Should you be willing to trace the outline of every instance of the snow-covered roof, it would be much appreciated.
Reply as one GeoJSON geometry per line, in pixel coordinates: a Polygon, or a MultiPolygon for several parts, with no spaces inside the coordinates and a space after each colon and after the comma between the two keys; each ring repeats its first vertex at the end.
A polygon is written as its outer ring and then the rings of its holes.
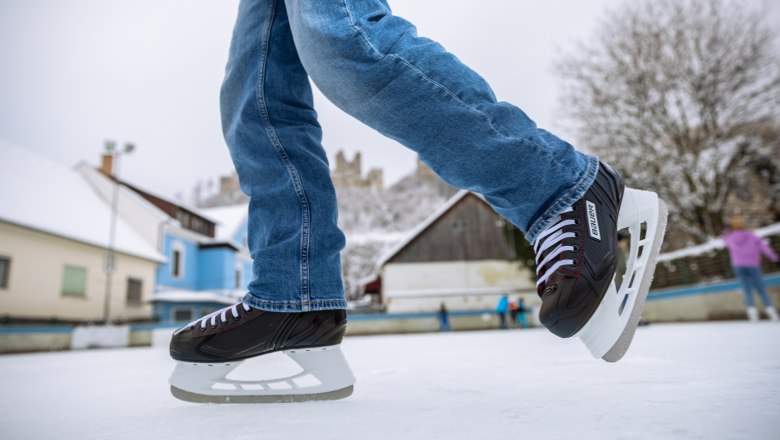
{"type": "MultiPolygon", "coordinates": [[[[76,241],[104,248],[108,248],[111,208],[77,172],[54,162],[42,156],[0,140],[0,220],[76,241]]],[[[115,249],[119,252],[157,262],[166,262],[165,257],[143,239],[139,233],[118,217],[116,226],[115,249]]]]}
{"type": "Polygon", "coordinates": [[[430,226],[459,202],[468,194],[472,194],[478,197],[481,196],[466,190],[461,190],[452,197],[443,205],[428,217],[416,227],[409,232],[405,239],[404,239],[388,250],[377,262],[377,267],[381,267],[384,265],[430,226]]]}
{"type": "MultiPolygon", "coordinates": [[[[722,249],[726,246],[721,238],[714,238],[702,244],[674,251],[665,253],[659,255],[657,261],[660,262],[670,261],[682,258],[700,255],[713,251],[722,249]]],[[[759,237],[766,237],[780,234],[780,223],[776,223],[774,224],[754,230],[754,231],[759,237]]]]}
{"type": "Polygon", "coordinates": [[[228,305],[239,302],[243,296],[245,292],[240,290],[228,291],[203,291],[181,290],[168,290],[155,293],[150,301],[155,302],[214,302],[228,305]]]}
{"type": "Polygon", "coordinates": [[[215,219],[204,213],[204,210],[184,201],[155,192],[133,182],[128,181],[124,179],[120,179],[122,184],[132,189],[142,192],[171,204],[177,206],[201,217],[209,221],[217,223],[215,219]]]}
{"type": "Polygon", "coordinates": [[[201,209],[201,212],[217,222],[215,237],[215,241],[234,241],[236,235],[240,230],[248,215],[248,203],[235,205],[201,209]]]}

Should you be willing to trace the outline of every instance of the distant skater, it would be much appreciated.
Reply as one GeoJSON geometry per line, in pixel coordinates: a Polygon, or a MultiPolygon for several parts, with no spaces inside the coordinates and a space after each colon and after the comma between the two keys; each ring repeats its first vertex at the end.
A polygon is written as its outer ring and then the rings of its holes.
{"type": "Polygon", "coordinates": [[[438,311],[437,315],[439,322],[439,331],[442,332],[451,331],[452,329],[449,320],[449,314],[445,304],[442,302],[438,311]]]}
{"type": "MultiPolygon", "coordinates": [[[[346,240],[338,225],[337,200],[309,80],[333,103],[361,122],[418,154],[420,160],[451,186],[477,193],[498,213],[520,229],[534,248],[541,323],[560,338],[579,336],[594,357],[613,362],[623,357],[634,335],[666,226],[666,207],[655,193],[627,188],[619,172],[534,123],[518,106],[499,100],[485,79],[438,43],[419,35],[414,24],[392,13],[387,0],[241,0],[220,96],[223,133],[243,191],[250,196],[248,215],[248,245],[253,261],[253,277],[241,302],[212,313],[174,332],[169,352],[178,363],[169,381],[174,397],[193,402],[260,402],[338,399],[351,395],[355,379],[340,347],[347,325],[347,303],[342,283],[341,255],[346,240]],[[649,247],[636,261],[638,290],[631,290],[623,303],[628,312],[617,313],[616,295],[606,295],[614,275],[618,217],[635,229],[646,224],[649,247]],[[313,379],[307,387],[293,375],[285,382],[232,383],[227,375],[244,361],[279,351],[296,361],[313,379]]],[[[507,297],[499,308],[502,329],[506,327],[507,297]]],[[[472,26],[463,32],[487,32],[472,26]]],[[[442,276],[463,277],[454,271],[442,276]]]]}
{"type": "Polygon", "coordinates": [[[519,296],[516,305],[516,310],[515,325],[516,325],[522,328],[529,328],[530,326],[528,322],[526,314],[529,311],[525,303],[525,299],[519,296]]]}
{"type": "Polygon", "coordinates": [[[507,319],[508,317],[507,315],[509,311],[510,302],[507,294],[503,294],[500,299],[496,307],[496,312],[499,318],[499,329],[505,329],[509,328],[507,319]]]}
{"type": "Polygon", "coordinates": [[[742,286],[747,311],[748,319],[753,322],[758,321],[759,317],[758,310],[755,305],[752,290],[756,290],[765,308],[765,312],[771,321],[778,321],[778,313],[767,293],[761,269],[761,261],[762,255],[767,257],[771,262],[778,263],[778,256],[767,244],[764,240],[751,231],[745,228],[743,218],[734,218],[731,222],[731,228],[724,233],[722,238],[729,252],[732,267],[742,286]]]}

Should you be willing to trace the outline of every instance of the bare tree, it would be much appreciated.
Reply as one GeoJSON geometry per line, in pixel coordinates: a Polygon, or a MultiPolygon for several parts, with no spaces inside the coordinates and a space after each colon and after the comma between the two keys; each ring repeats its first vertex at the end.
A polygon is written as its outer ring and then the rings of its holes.
{"type": "Polygon", "coordinates": [[[765,144],[766,136],[753,135],[744,128],[758,123],[775,126],[780,112],[780,69],[772,31],[759,12],[747,10],[743,2],[726,0],[636,0],[608,12],[591,44],[583,44],[558,59],[556,69],[564,80],[563,111],[578,128],[579,141],[607,162],[619,169],[630,184],[658,191],[670,206],[671,224],[692,241],[700,241],[720,233],[723,227],[725,201],[734,189],[736,176],[756,161],[755,157],[773,157],[769,151],[778,147],[765,144]]]}

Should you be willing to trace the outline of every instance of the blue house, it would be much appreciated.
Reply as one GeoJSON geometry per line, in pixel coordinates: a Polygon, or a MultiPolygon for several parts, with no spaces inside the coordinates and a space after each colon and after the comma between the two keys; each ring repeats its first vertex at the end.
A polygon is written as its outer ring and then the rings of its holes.
{"type": "Polygon", "coordinates": [[[157,290],[154,296],[154,310],[161,323],[188,322],[230,304],[240,301],[251,278],[252,262],[246,246],[247,224],[247,204],[234,206],[206,209],[195,212],[188,210],[187,214],[196,217],[207,226],[214,225],[212,234],[198,233],[188,229],[167,228],[163,240],[161,252],[168,257],[168,263],[159,266],[157,276],[157,290]]]}
{"type": "Polygon", "coordinates": [[[222,307],[238,302],[242,298],[251,279],[252,261],[247,248],[247,204],[198,210],[177,203],[176,207],[180,227],[166,227],[162,239],[161,252],[168,257],[168,261],[158,267],[156,292],[153,297],[154,313],[162,324],[188,322],[222,307]]]}
{"type": "MultiPolygon", "coordinates": [[[[242,298],[251,279],[252,269],[251,259],[247,247],[247,204],[207,209],[200,209],[177,200],[165,197],[124,181],[120,181],[118,210],[121,217],[140,231],[142,237],[158,250],[167,259],[157,267],[154,293],[152,297],[153,314],[160,323],[173,325],[191,321],[222,307],[238,302],[242,298]]],[[[83,164],[76,168],[96,190],[105,197],[109,197],[117,182],[113,177],[111,163],[104,158],[101,172],[83,164]]]]}

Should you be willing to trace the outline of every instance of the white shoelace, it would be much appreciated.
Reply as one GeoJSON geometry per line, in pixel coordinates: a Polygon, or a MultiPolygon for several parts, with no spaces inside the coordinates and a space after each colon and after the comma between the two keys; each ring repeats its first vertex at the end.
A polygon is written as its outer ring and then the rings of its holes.
{"type": "MultiPolygon", "coordinates": [[[[536,285],[538,286],[543,283],[559,268],[566,265],[574,265],[576,260],[570,259],[561,259],[557,261],[550,267],[545,270],[540,277],[540,272],[544,266],[564,252],[571,251],[575,251],[575,246],[565,245],[559,242],[567,238],[572,238],[577,236],[575,232],[565,232],[561,229],[567,226],[577,224],[574,219],[563,220],[560,215],[552,225],[543,231],[537,238],[534,245],[535,258],[537,266],[536,272],[538,279],[536,285]],[[543,257],[544,252],[550,248],[554,248],[543,257]]],[[[562,213],[572,212],[573,210],[570,206],[562,213]]]]}
{"type": "Polygon", "coordinates": [[[185,327],[194,327],[198,322],[202,330],[206,328],[209,322],[211,326],[216,326],[217,317],[219,316],[221,324],[227,322],[227,312],[230,311],[233,317],[237,319],[239,315],[237,307],[241,305],[247,313],[252,309],[245,304],[241,303],[236,304],[220,309],[192,322],[185,327]]]}

